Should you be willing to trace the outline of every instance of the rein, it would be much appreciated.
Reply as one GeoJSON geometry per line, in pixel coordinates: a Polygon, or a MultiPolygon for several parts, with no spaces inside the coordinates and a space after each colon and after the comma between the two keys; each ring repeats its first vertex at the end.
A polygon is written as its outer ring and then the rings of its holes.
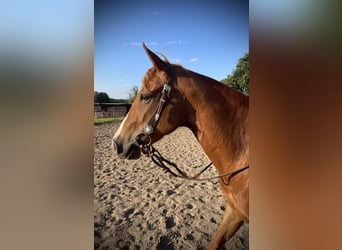
{"type": "Polygon", "coordinates": [[[177,164],[170,161],[163,157],[159,151],[153,147],[151,143],[151,139],[150,135],[154,133],[154,130],[158,122],[162,112],[165,104],[170,95],[172,87],[171,85],[172,83],[175,67],[171,65],[170,71],[168,75],[171,76],[166,84],[165,82],[162,92],[162,95],[160,99],[159,103],[155,111],[151,117],[143,131],[136,136],[136,141],[140,146],[140,152],[146,156],[150,157],[155,164],[160,167],[168,173],[175,177],[185,179],[187,180],[202,181],[215,179],[222,178],[222,180],[225,185],[229,185],[230,179],[237,174],[249,168],[249,165],[243,167],[233,171],[215,176],[206,178],[199,178],[199,176],[209,168],[213,164],[210,163],[203,169],[198,173],[193,176],[189,176],[177,166],[177,164]],[[143,143],[139,140],[141,136],[147,136],[149,143],[143,143]],[[223,177],[225,177],[228,176],[228,180],[226,183],[223,177]],[[176,170],[170,170],[172,166],[176,170]]]}
{"type": "Polygon", "coordinates": [[[199,181],[213,180],[214,179],[222,178],[222,180],[225,185],[229,185],[230,179],[237,174],[249,168],[249,165],[243,167],[236,170],[211,177],[203,178],[199,178],[199,176],[207,170],[212,164],[212,162],[210,163],[199,172],[193,176],[189,176],[177,166],[177,164],[168,160],[161,155],[161,153],[150,144],[146,145],[142,145],[141,150],[145,156],[150,157],[155,164],[160,167],[168,173],[175,177],[184,179],[188,180],[199,181]],[[226,182],[223,177],[225,177],[228,176],[228,181],[226,182]],[[177,171],[173,171],[170,167],[171,166],[177,171]],[[142,149],[143,146],[144,149],[142,149]]]}

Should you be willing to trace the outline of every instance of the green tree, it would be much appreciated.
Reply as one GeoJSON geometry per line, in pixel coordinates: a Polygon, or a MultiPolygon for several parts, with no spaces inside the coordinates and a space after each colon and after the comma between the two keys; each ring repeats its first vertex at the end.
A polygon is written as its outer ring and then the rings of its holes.
{"type": "Polygon", "coordinates": [[[231,74],[227,76],[228,77],[220,81],[222,82],[222,83],[239,91],[246,95],[249,95],[249,53],[245,53],[239,60],[236,66],[236,67],[231,74]]]}
{"type": "Polygon", "coordinates": [[[129,99],[118,99],[110,98],[111,103],[129,103],[128,100],[129,99]]]}
{"type": "Polygon", "coordinates": [[[95,91],[94,94],[94,103],[110,103],[111,101],[107,93],[103,92],[99,92],[95,91]]]}
{"type": "Polygon", "coordinates": [[[130,90],[128,94],[128,99],[129,103],[133,103],[136,97],[138,92],[138,88],[137,86],[133,86],[130,90]]]}

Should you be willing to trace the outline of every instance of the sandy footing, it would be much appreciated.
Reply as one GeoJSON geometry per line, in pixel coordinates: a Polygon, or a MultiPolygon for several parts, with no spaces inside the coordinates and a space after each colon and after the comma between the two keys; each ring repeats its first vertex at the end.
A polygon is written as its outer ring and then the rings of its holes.
{"type": "MultiPolygon", "coordinates": [[[[147,157],[142,157],[138,160],[121,160],[113,152],[111,146],[111,139],[120,124],[118,122],[94,126],[94,225],[95,249],[206,249],[211,238],[218,226],[224,211],[225,201],[219,189],[219,185],[217,180],[198,182],[175,178],[165,172],[158,167],[147,157]]],[[[154,145],[165,157],[175,162],[189,174],[194,174],[210,162],[189,129],[179,128],[154,145]]],[[[248,224],[245,223],[225,246],[228,249],[248,249],[249,243],[248,224]]],[[[213,166],[203,176],[212,176],[218,174],[213,166]]]]}

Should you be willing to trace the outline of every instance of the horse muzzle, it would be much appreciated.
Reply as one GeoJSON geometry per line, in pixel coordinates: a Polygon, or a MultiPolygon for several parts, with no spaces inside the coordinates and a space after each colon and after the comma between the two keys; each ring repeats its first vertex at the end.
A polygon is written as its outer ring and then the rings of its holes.
{"type": "Polygon", "coordinates": [[[118,155],[120,159],[136,159],[140,158],[140,150],[139,146],[136,142],[122,143],[121,143],[114,139],[112,139],[112,147],[114,151],[118,155]]]}

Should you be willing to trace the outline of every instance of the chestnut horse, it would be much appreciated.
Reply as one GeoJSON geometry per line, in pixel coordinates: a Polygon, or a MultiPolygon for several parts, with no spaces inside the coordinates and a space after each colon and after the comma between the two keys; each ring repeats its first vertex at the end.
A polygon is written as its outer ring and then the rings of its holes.
{"type": "MultiPolygon", "coordinates": [[[[213,79],[186,69],[178,65],[170,64],[166,58],[161,59],[147,48],[143,42],[143,47],[153,65],[146,73],[142,81],[142,85],[129,112],[122,123],[113,138],[113,147],[121,159],[138,159],[146,145],[152,144],[181,126],[186,126],[192,131],[205,152],[220,174],[233,172],[249,164],[249,145],[248,122],[249,98],[213,79]]],[[[235,233],[244,222],[249,220],[249,170],[245,167],[243,171],[239,171],[233,176],[225,176],[220,178],[220,188],[226,199],[226,205],[222,220],[209,245],[209,249],[219,249],[235,233]]]]}

